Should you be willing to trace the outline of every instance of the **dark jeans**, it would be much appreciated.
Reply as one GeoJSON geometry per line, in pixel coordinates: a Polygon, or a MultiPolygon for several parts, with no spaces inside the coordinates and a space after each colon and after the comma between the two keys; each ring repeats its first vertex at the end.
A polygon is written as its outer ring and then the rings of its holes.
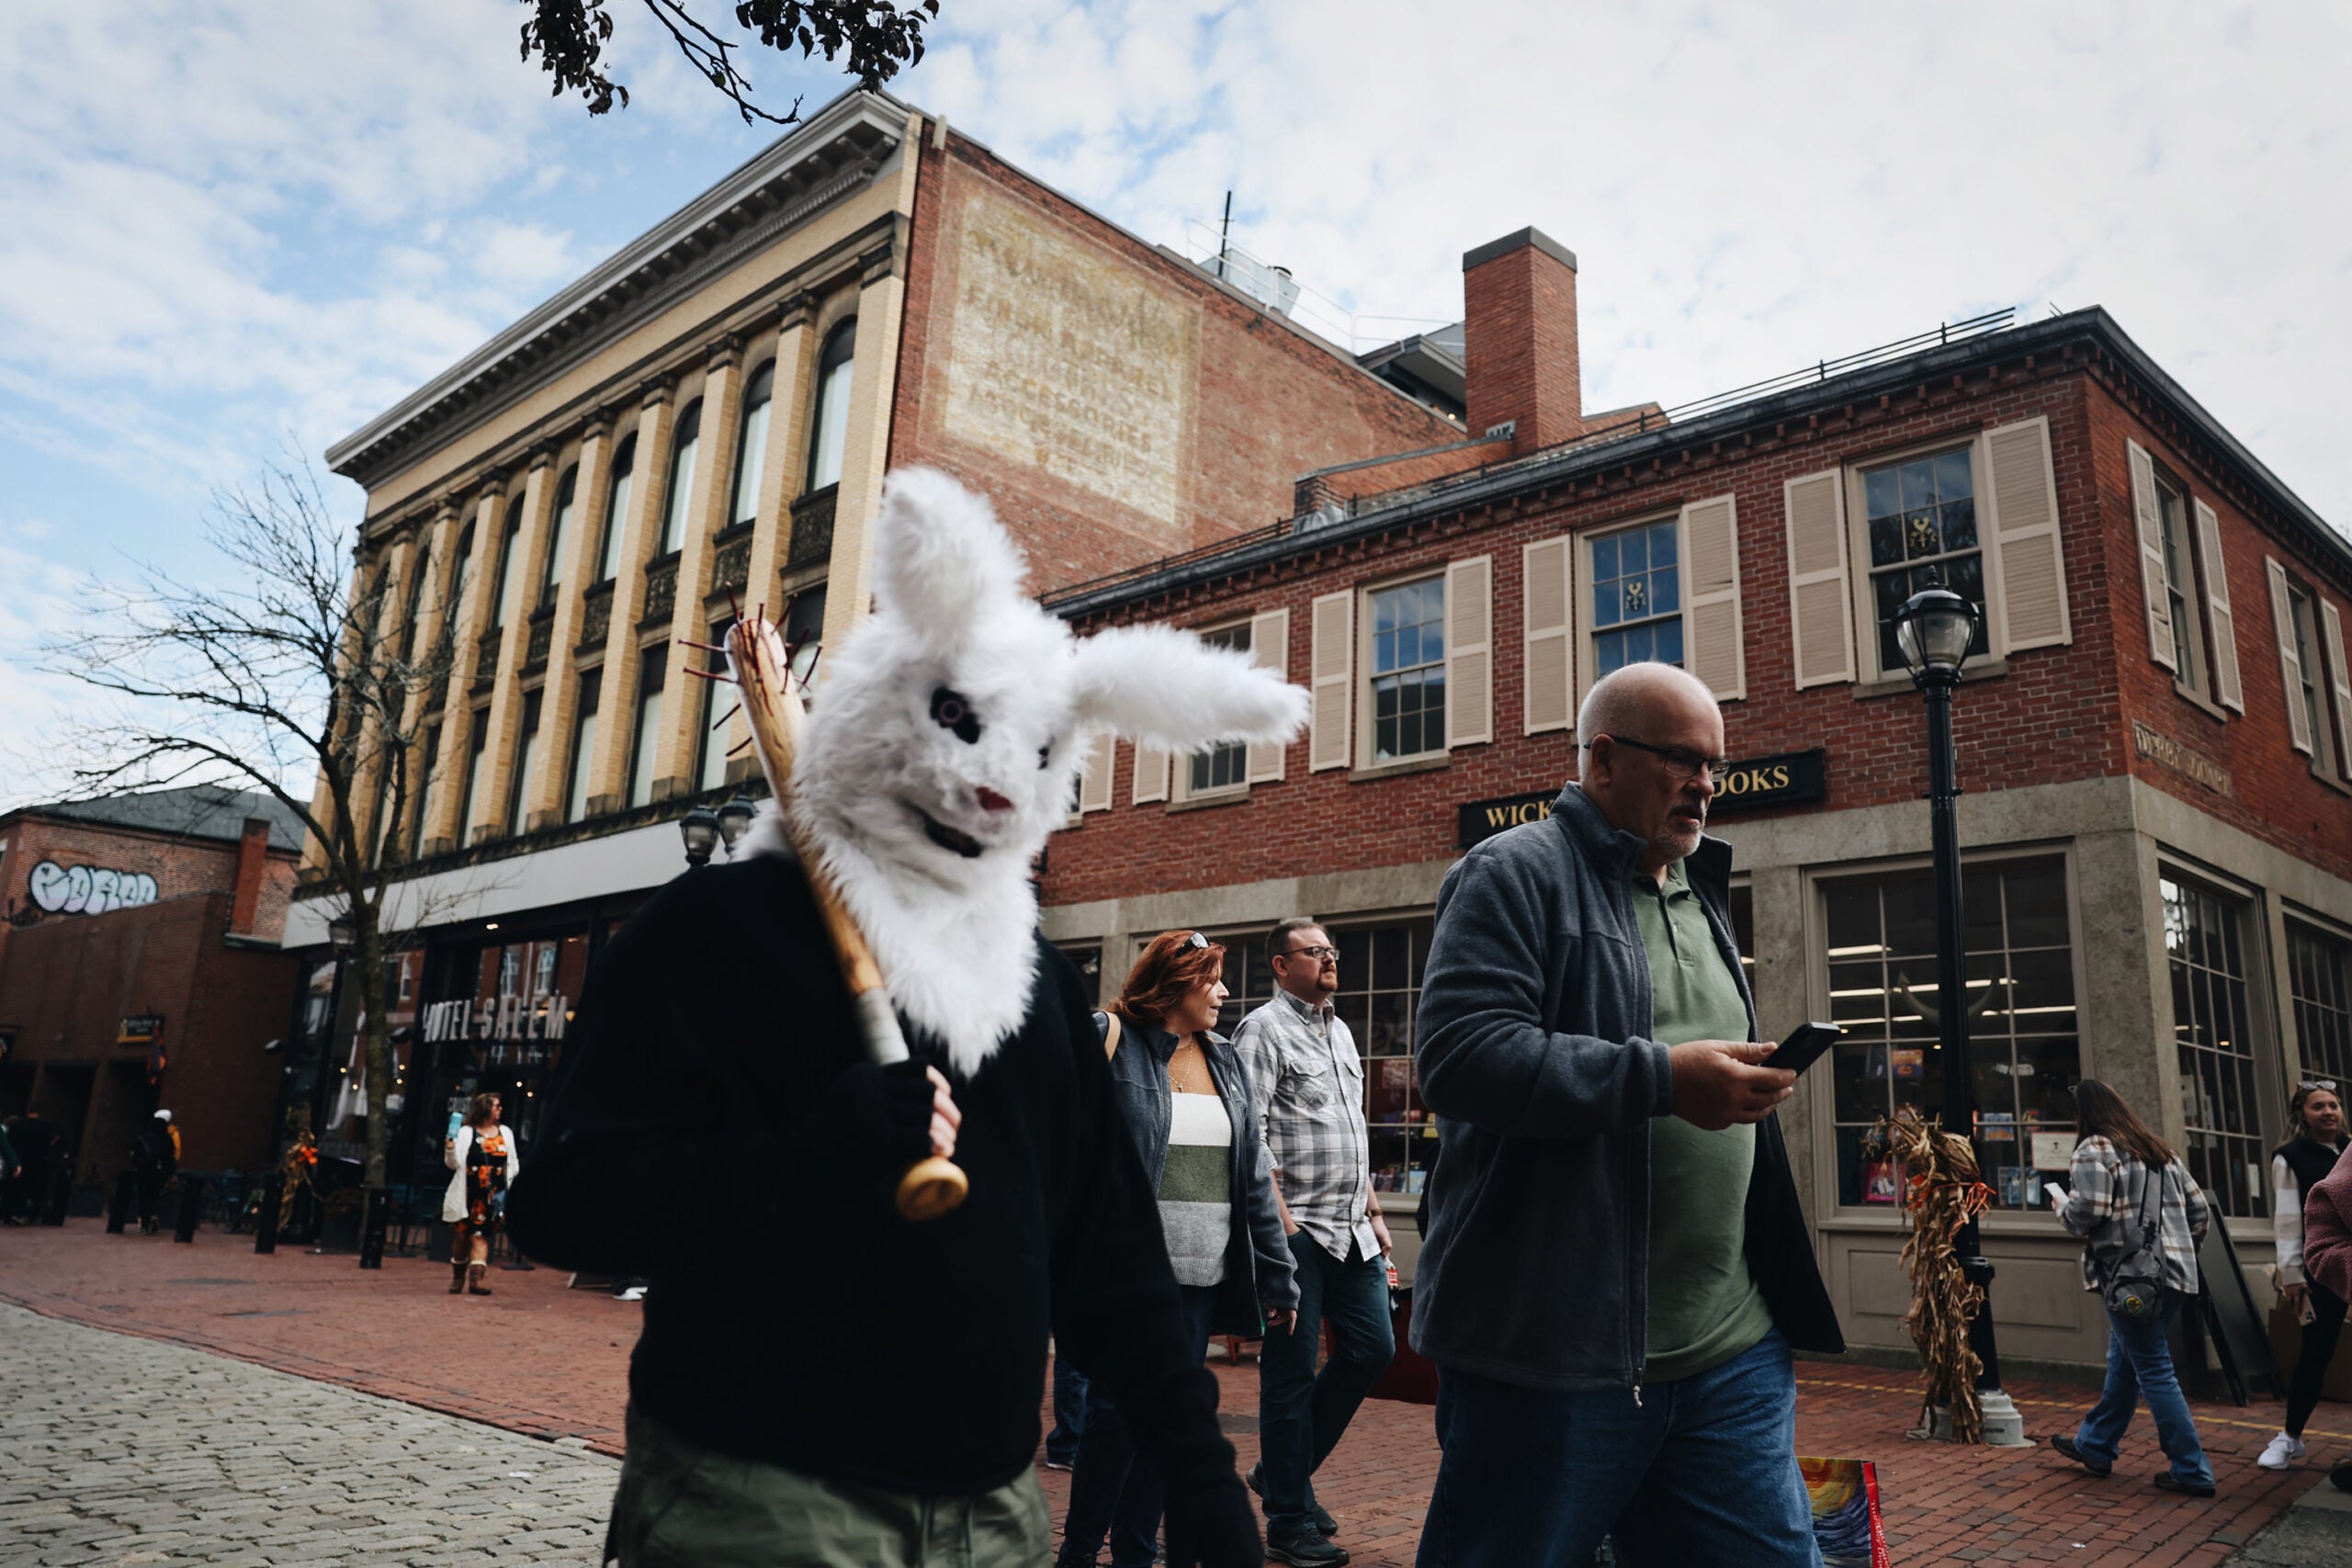
{"type": "Polygon", "coordinates": [[[2300,1326],[2301,1339],[2294,1372],[2289,1385],[2284,1431],[2298,1438],[2319,1401],[2323,1378],[2334,1354],[2346,1314],[2346,1303],[2315,1280],[2308,1283],[2309,1299],[2315,1314],[2312,1323],[2300,1326]]]}
{"type": "Polygon", "coordinates": [[[1709,1371],[1642,1388],[1638,1405],[1631,1388],[1574,1393],[1535,1390],[1442,1367],[1435,1422],[1442,1457],[1420,1541],[1418,1568],[1568,1568],[1591,1562],[1604,1535],[1613,1534],[1617,1562],[1628,1568],[1755,1568],[1818,1565],[1809,1498],[1795,1457],[1793,1363],[1786,1343],[1776,1329],[1744,1355],[1709,1371]]]}
{"type": "Polygon", "coordinates": [[[1352,1243],[1347,1259],[1335,1258],[1303,1230],[1289,1236],[1299,1293],[1296,1323],[1288,1334],[1268,1328],[1261,1346],[1261,1438],[1264,1509],[1270,1536],[1287,1538],[1310,1529],[1315,1497],[1310,1478],[1332,1451],[1363,1398],[1395,1357],[1395,1344],[1385,1263],[1377,1253],[1366,1258],[1352,1243]],[[1316,1365],[1322,1323],[1328,1318],[1332,1331],[1332,1353],[1318,1373],[1316,1365]]]}
{"type": "Polygon", "coordinates": [[[2108,1313],[2109,1337],[2106,1380],[2101,1397],[2079,1427],[2075,1444],[2086,1457],[2111,1466],[2137,1404],[2145,1399],[2174,1479],[2197,1485],[2212,1485],[2213,1477],[2171,1361],[2166,1330],[2183,1298],[2166,1290],[2157,1316],[2131,1321],[2108,1313]]]}
{"type": "Polygon", "coordinates": [[[1045,1450],[1048,1462],[1068,1465],[1075,1462],[1084,1427],[1090,1382],[1067,1359],[1057,1344],[1054,1359],[1052,1393],[1054,1426],[1045,1438],[1045,1450]]]}
{"type": "MultiPolygon", "coordinates": [[[[1131,1430],[1100,1380],[1087,1380],[1086,1404],[1065,1522],[1062,1559],[1091,1564],[1108,1532],[1113,1568],[1148,1568],[1156,1554],[1158,1528],[1164,1507],[1164,1488],[1153,1464],[1136,1449],[1131,1430]]],[[[1195,1361],[1204,1361],[1216,1292],[1216,1287],[1180,1287],[1195,1361]]]]}

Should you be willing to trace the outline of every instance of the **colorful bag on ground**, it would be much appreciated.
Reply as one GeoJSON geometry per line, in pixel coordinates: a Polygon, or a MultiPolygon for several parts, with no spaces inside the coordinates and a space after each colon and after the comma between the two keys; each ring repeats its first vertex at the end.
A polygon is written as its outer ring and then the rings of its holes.
{"type": "Polygon", "coordinates": [[[1825,1568],[1890,1568],[1874,1464],[1868,1461],[1799,1457],[1799,1462],[1810,1498],[1815,1536],[1825,1568]]]}

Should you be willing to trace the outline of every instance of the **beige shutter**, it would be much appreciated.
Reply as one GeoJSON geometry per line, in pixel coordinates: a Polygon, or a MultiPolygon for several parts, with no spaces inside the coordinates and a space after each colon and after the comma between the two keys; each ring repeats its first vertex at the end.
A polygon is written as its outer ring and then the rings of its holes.
{"type": "Polygon", "coordinates": [[[1685,667],[1724,701],[1746,696],[1736,503],[1734,496],[1727,494],[1684,506],[1681,515],[1686,601],[1685,667]]]}
{"type": "Polygon", "coordinates": [[[1448,563],[1445,581],[1446,649],[1446,745],[1450,748],[1489,742],[1494,739],[1493,714],[1492,556],[1482,556],[1448,563]]]}
{"type": "Polygon", "coordinates": [[[1569,575],[1573,539],[1565,536],[1523,546],[1523,733],[1530,734],[1569,728],[1574,719],[1574,657],[1573,592],[1569,575]]]}
{"type": "Polygon", "coordinates": [[[2211,628],[2218,701],[2243,715],[2245,709],[2233,613],[2216,511],[2199,499],[2193,503],[2204,572],[2209,623],[2211,628]]]}
{"type": "Polygon", "coordinates": [[[1310,641],[1310,686],[1312,700],[1309,771],[1348,767],[1352,757],[1351,723],[1353,691],[1352,661],[1354,591],[1349,590],[1315,598],[1311,607],[1310,641]]]}
{"type": "Polygon", "coordinates": [[[1083,773],[1080,795],[1080,810],[1081,814],[1111,808],[1114,803],[1113,777],[1115,760],[1115,741],[1113,736],[1106,734],[1098,737],[1091,742],[1083,773]]]}
{"type": "Polygon", "coordinates": [[[1851,599],[1844,501],[1845,478],[1841,469],[1831,469],[1784,482],[1784,509],[1788,546],[1796,685],[1798,689],[1854,680],[1851,599]]]}
{"type": "Polygon", "coordinates": [[[1992,504],[1990,577],[1997,578],[1997,593],[1989,591],[1988,618],[1998,617],[1991,628],[1996,654],[2071,642],[2071,630],[2048,420],[2038,418],[1988,431],[1984,437],[1984,468],[1992,504]]]}
{"type": "Polygon", "coordinates": [[[2139,444],[2128,441],[2128,460],[2140,551],[2151,659],[2167,670],[2177,671],[2177,650],[2170,610],[2164,555],[2163,525],[2152,457],[2139,444]]]}
{"type": "Polygon", "coordinates": [[[2310,756],[2314,750],[2309,718],[2302,702],[2302,671],[2284,567],[2277,559],[2266,557],[2266,568],[2286,699],[2290,741],[2294,749],[2310,756]]]}
{"type": "Polygon", "coordinates": [[[2339,770],[2352,775],[2352,674],[2346,673],[2345,636],[2337,606],[2324,599],[2317,599],[2324,627],[2325,656],[2329,663],[2328,677],[2333,690],[2339,770]]]}
{"type": "MultiPolygon", "coordinates": [[[[1254,615],[1250,628],[1250,651],[1253,663],[1288,680],[1288,611],[1282,609],[1254,615]]],[[[1250,784],[1278,781],[1283,777],[1286,747],[1281,743],[1252,744],[1248,750],[1246,778],[1250,784]]]]}
{"type": "Polygon", "coordinates": [[[1136,805],[1167,800],[1169,792],[1170,754],[1165,750],[1137,743],[1135,748],[1132,785],[1132,800],[1136,805]]]}

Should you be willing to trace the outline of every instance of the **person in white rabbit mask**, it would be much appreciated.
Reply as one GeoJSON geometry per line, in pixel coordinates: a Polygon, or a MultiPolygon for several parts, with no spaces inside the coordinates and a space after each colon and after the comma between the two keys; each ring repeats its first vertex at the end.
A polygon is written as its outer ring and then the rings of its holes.
{"type": "Polygon", "coordinates": [[[650,1278],[630,1375],[628,1451],[606,1551],[626,1564],[1037,1564],[1052,1554],[1047,1514],[1033,1472],[1048,1337],[1119,1401],[1166,1483],[1168,1562],[1254,1568],[1263,1560],[1252,1512],[1216,1417],[1216,1380],[1192,1355],[1150,1190],[1120,1118],[1079,975],[1037,932],[1032,864],[1067,807],[1091,739],[1107,730],[1181,752],[1218,741],[1286,742],[1305,722],[1306,694],[1240,656],[1170,628],[1120,628],[1079,640],[1023,592],[1023,562],[982,501],[935,472],[904,469],[890,478],[874,534],[876,610],[831,653],[794,767],[790,807],[875,952],[914,1055],[893,1067],[870,1063],[808,885],[772,813],[745,841],[752,853],[678,876],[617,934],[594,970],[553,1084],[537,1159],[509,1197],[508,1219],[518,1247],[560,1267],[650,1278]],[[952,1154],[970,1180],[962,1207],[922,1224],[901,1219],[889,1201],[898,1173],[930,1153],[952,1154]]]}

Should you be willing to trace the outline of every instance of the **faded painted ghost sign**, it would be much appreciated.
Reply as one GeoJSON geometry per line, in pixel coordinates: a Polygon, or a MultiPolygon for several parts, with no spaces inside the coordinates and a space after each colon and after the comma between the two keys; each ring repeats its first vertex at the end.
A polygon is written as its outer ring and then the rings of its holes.
{"type": "Polygon", "coordinates": [[[46,859],[32,867],[28,888],[33,903],[44,912],[94,914],[155,902],[159,886],[152,875],[82,865],[66,867],[46,859]]]}

